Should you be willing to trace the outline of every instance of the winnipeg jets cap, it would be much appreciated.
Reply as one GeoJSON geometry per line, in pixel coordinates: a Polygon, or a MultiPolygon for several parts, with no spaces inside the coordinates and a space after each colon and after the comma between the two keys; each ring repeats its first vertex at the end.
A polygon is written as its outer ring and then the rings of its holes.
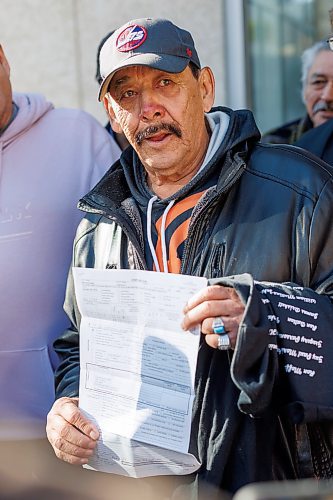
{"type": "Polygon", "coordinates": [[[191,34],[187,31],[178,27],[166,19],[143,18],[130,21],[115,31],[105,42],[101,49],[99,59],[102,81],[99,92],[99,101],[104,97],[114,73],[120,69],[128,66],[143,65],[171,73],[181,73],[191,62],[200,69],[201,67],[191,34]]]}

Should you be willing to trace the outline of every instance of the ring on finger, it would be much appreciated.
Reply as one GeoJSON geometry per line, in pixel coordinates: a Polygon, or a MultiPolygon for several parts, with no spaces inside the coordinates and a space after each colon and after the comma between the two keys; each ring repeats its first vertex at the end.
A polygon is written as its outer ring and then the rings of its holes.
{"type": "Polygon", "coordinates": [[[230,349],[231,346],[229,337],[227,334],[223,334],[218,336],[218,342],[217,349],[220,350],[226,350],[230,349]]]}
{"type": "Polygon", "coordinates": [[[214,334],[222,335],[226,333],[224,322],[222,317],[220,316],[221,317],[216,317],[214,318],[212,326],[214,334]]]}

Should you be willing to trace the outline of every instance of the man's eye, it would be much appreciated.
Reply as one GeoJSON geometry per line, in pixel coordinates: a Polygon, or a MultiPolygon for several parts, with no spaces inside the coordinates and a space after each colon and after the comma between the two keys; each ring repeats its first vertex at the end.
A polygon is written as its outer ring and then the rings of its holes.
{"type": "Polygon", "coordinates": [[[160,85],[163,86],[167,86],[171,84],[171,80],[169,79],[165,79],[167,78],[163,79],[160,81],[160,85]]]}
{"type": "Polygon", "coordinates": [[[316,87],[318,87],[316,88],[325,86],[327,82],[325,81],[327,80],[322,80],[316,79],[318,80],[315,80],[311,82],[312,86],[316,87]]]}
{"type": "Polygon", "coordinates": [[[121,98],[129,98],[134,96],[135,94],[136,93],[132,90],[128,90],[126,91],[121,94],[121,98]]]}

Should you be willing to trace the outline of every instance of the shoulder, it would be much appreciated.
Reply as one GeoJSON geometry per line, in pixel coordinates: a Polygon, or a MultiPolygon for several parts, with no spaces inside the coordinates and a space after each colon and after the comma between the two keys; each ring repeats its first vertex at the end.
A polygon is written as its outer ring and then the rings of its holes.
{"type": "Polygon", "coordinates": [[[55,108],[48,113],[46,119],[48,121],[50,128],[57,126],[58,134],[62,136],[64,141],[72,142],[76,144],[80,144],[83,148],[89,148],[89,146],[98,151],[104,149],[108,150],[108,154],[112,151],[112,160],[118,158],[120,154],[120,150],[114,138],[105,128],[100,122],[91,115],[83,110],[67,108],[55,108]]]}
{"type": "Polygon", "coordinates": [[[317,127],[313,128],[305,133],[295,144],[296,145],[302,147],[318,156],[328,163],[333,164],[333,119],[331,119],[317,127]]]}
{"type": "Polygon", "coordinates": [[[333,175],[333,167],[329,165],[311,153],[299,147],[282,144],[264,144],[258,143],[253,149],[248,162],[248,171],[267,179],[316,196],[323,188],[328,181],[332,181],[333,175]]]}
{"type": "Polygon", "coordinates": [[[114,206],[117,210],[125,198],[131,195],[120,158],[113,163],[112,167],[103,175],[99,181],[79,202],[79,207],[82,211],[86,211],[86,202],[89,206],[90,201],[96,203],[102,207],[105,206],[114,206]]]}
{"type": "Polygon", "coordinates": [[[288,144],[292,142],[296,131],[300,125],[304,118],[300,118],[293,120],[273,129],[272,129],[262,135],[262,142],[266,143],[279,144],[284,143],[288,144]]]}
{"type": "Polygon", "coordinates": [[[68,123],[81,128],[87,127],[93,129],[102,130],[107,133],[104,128],[102,124],[95,119],[92,115],[87,112],[83,110],[71,108],[54,108],[48,113],[48,117],[51,119],[68,123]]]}

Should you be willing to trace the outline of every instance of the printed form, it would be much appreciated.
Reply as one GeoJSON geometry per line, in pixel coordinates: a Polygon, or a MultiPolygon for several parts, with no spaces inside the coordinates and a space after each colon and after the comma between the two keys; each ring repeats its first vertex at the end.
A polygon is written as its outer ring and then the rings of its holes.
{"type": "Polygon", "coordinates": [[[199,328],[185,332],[180,327],[183,316],[183,307],[192,295],[207,285],[206,278],[146,271],[73,268],[77,301],[82,317],[80,329],[80,383],[79,402],[81,410],[99,427],[100,435],[95,454],[86,467],[96,470],[134,477],[189,474],[199,468],[200,464],[194,456],[188,453],[190,436],[195,374],[200,334],[199,328]]]}

